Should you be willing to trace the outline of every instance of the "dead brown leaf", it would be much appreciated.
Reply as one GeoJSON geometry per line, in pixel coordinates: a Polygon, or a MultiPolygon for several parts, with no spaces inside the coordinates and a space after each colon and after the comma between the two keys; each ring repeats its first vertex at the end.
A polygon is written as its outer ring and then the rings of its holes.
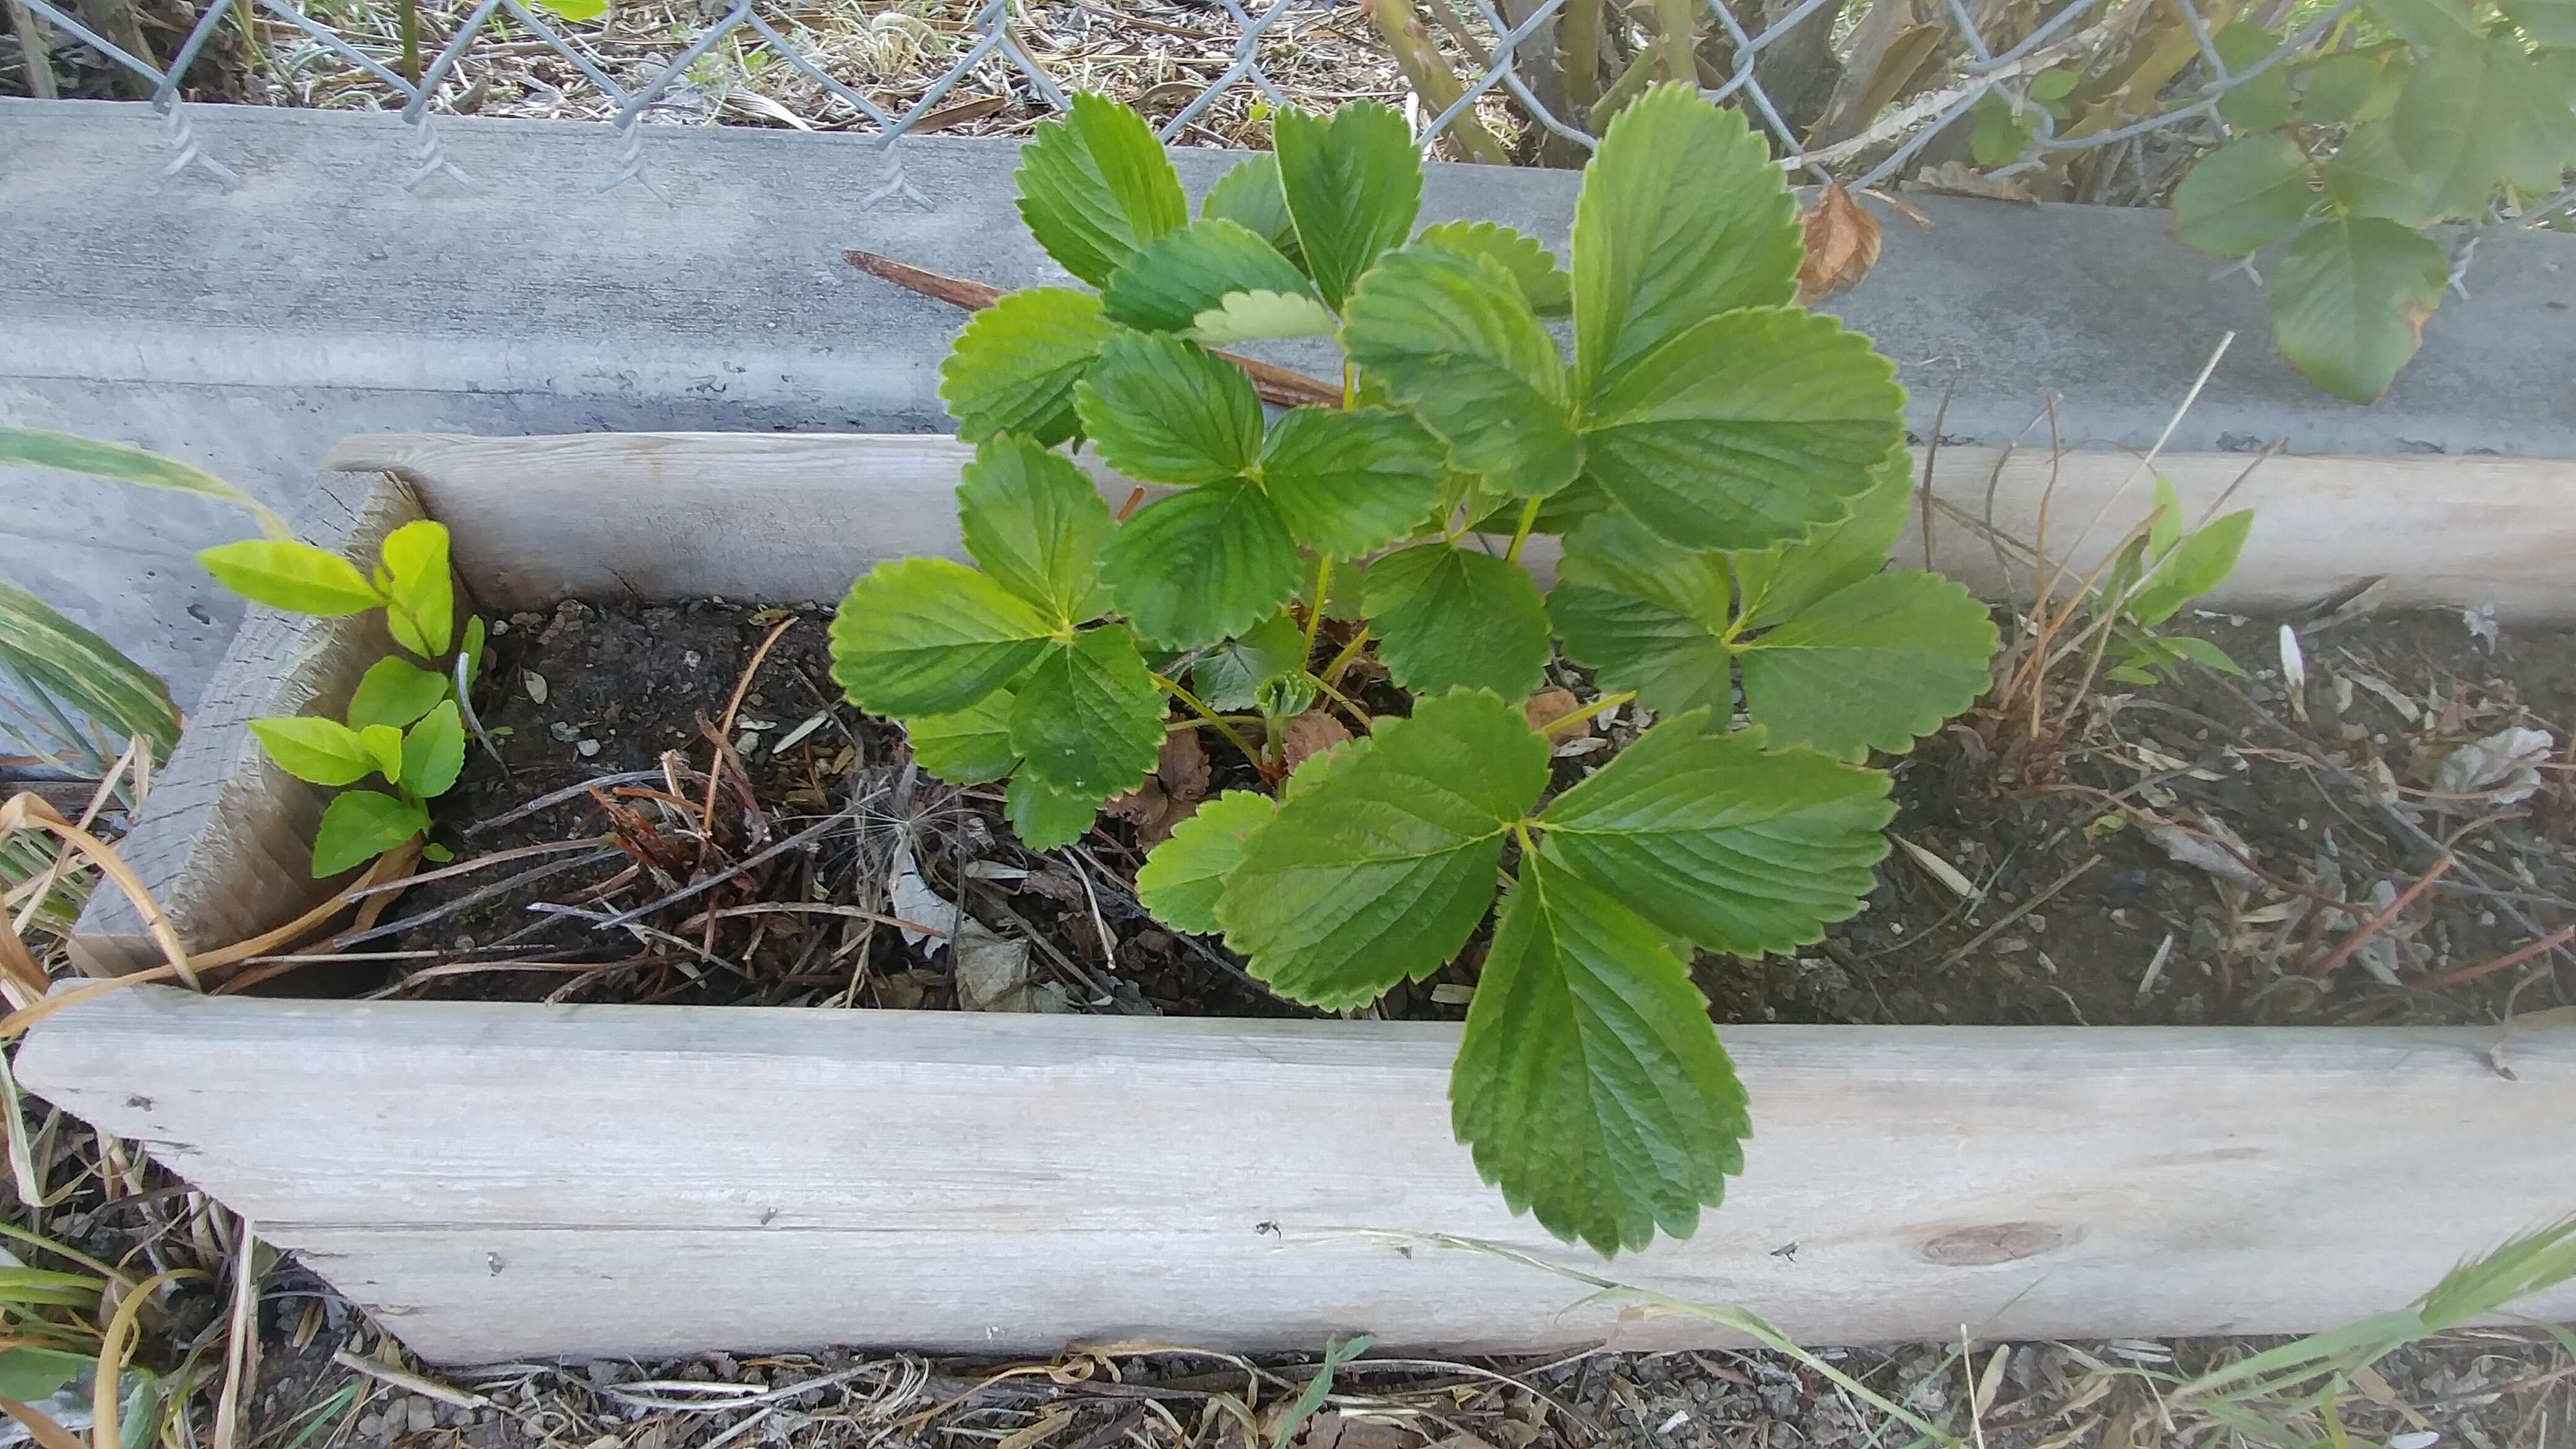
{"type": "Polygon", "coordinates": [[[1799,274],[1799,300],[1805,303],[1861,282],[1874,265],[1880,253],[1881,235],[1878,223],[1839,182],[1824,186],[1816,204],[1804,215],[1805,251],[1799,274]]]}
{"type": "Polygon", "coordinates": [[[1572,692],[1561,688],[1549,688],[1534,694],[1523,704],[1524,717],[1532,729],[1545,731],[1551,744],[1593,733],[1593,721],[1589,718],[1547,728],[1552,723],[1581,710],[1580,700],[1572,692]]]}
{"type": "Polygon", "coordinates": [[[1193,805],[1206,796],[1210,781],[1210,762],[1197,730],[1191,729],[1167,733],[1160,752],[1156,773],[1166,793],[1177,803],[1193,805]]]}
{"type": "Polygon", "coordinates": [[[1178,824],[1192,816],[1206,795],[1210,782],[1210,762],[1195,730],[1167,733],[1156,770],[1138,789],[1110,800],[1103,812],[1137,825],[1138,844],[1149,849],[1168,837],[1178,824]]]}
{"type": "Polygon", "coordinates": [[[1924,168],[1903,184],[1903,190],[1959,195],[2037,205],[2037,197],[2017,178],[1990,179],[1965,162],[1953,160],[1938,166],[1924,168]]]}
{"type": "Polygon", "coordinates": [[[1341,722],[1322,710],[1310,710],[1289,722],[1284,732],[1282,743],[1283,757],[1287,768],[1293,770],[1315,754],[1352,739],[1350,732],[1341,722]]]}

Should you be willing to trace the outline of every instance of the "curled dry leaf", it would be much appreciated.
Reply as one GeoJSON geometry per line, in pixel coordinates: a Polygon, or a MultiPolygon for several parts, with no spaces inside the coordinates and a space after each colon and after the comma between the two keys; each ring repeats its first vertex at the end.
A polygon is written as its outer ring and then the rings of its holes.
{"type": "Polygon", "coordinates": [[[1572,692],[1561,688],[1548,688],[1533,695],[1524,703],[1523,713],[1531,727],[1545,732],[1552,744],[1593,734],[1593,720],[1588,718],[1548,728],[1551,722],[1560,720],[1581,710],[1581,702],[1572,692]]]}
{"type": "Polygon", "coordinates": [[[2037,197],[2017,178],[1989,178],[1965,162],[1956,160],[1919,170],[1912,179],[1904,183],[1904,190],[1969,196],[2037,205],[2037,197]]]}
{"type": "Polygon", "coordinates": [[[1353,737],[1343,724],[1324,711],[1311,710],[1291,720],[1284,731],[1282,750],[1286,767],[1292,771],[1309,758],[1335,745],[1347,742],[1353,737]]]}
{"type": "Polygon", "coordinates": [[[1800,303],[1806,303],[1861,282],[1877,261],[1882,241],[1879,224],[1840,183],[1829,183],[1803,218],[1805,251],[1798,276],[1800,303]]]}
{"type": "Polygon", "coordinates": [[[1107,802],[1105,813],[1137,825],[1139,844],[1149,849],[1169,837],[1174,827],[1195,813],[1210,785],[1210,762],[1195,729],[1168,733],[1161,748],[1157,768],[1138,789],[1107,802]]]}

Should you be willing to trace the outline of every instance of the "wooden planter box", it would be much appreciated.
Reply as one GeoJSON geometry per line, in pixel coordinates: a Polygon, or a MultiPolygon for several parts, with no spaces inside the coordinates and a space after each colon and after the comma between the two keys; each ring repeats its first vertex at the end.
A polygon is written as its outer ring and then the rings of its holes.
{"type": "MultiPolygon", "coordinates": [[[[1581,1284],[1437,1237],[1475,1238],[1695,1300],[1749,1305],[1804,1340],[2305,1331],[2408,1301],[2463,1254],[2576,1205],[2576,1030],[1734,1027],[1724,1034],[1756,1105],[1747,1169],[1693,1239],[1605,1264],[1510,1215],[1451,1138],[1445,1088],[1458,1028],[1441,1024],[213,998],[145,986],[63,1013],[36,1029],[17,1061],[24,1085],[154,1155],[239,1211],[434,1361],[851,1344],[994,1352],[1048,1351],[1071,1339],[1153,1339],[1240,1350],[1313,1346],[1336,1331],[1461,1352],[1723,1341],[1704,1324],[1585,1300],[1581,1284]]],[[[947,438],[687,435],[483,439],[385,435],[344,443],[317,490],[306,536],[368,556],[385,530],[425,513],[450,525],[461,582],[483,609],[541,609],[562,596],[830,600],[879,558],[957,550],[952,490],[966,451],[947,438]]],[[[2510,621],[2576,614],[2576,469],[2543,460],[2278,458],[2245,496],[2261,519],[2225,603],[2292,606],[2384,574],[2389,602],[2495,603],[2510,621]]],[[[282,922],[319,897],[304,867],[322,796],[265,764],[242,721],[342,703],[373,648],[356,627],[253,610],[125,849],[194,949],[212,949],[282,922]]],[[[113,973],[158,961],[131,911],[102,891],[75,944],[85,967],[113,973]]],[[[2069,457],[2053,516],[2088,519],[2132,472],[2125,453],[2069,457]]],[[[2048,465],[2038,456],[2004,468],[1996,522],[2027,537],[2048,465]]],[[[2217,495],[2249,460],[2217,453],[2164,460],[2188,508],[2217,495]]],[[[1936,530],[1940,566],[1976,584],[1997,583],[1988,546],[1957,526],[1936,530]]],[[[1937,488],[1980,511],[1995,454],[1947,449],[1937,488]]],[[[2532,1310],[2576,1314],[2565,1289],[2532,1310]]]]}

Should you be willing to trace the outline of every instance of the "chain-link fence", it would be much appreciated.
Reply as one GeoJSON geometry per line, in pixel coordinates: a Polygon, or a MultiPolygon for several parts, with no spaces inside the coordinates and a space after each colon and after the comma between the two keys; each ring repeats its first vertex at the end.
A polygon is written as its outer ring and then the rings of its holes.
{"type": "Polygon", "coordinates": [[[1265,145],[1270,109],[1372,96],[1404,106],[1426,151],[1465,160],[1577,165],[1612,112],[1650,81],[1689,76],[1713,99],[1742,106],[1792,170],[1865,188],[1931,173],[1935,188],[2017,194],[2035,180],[2076,199],[2150,201],[2188,157],[2218,139],[2222,106],[2328,35],[2360,1],[2263,0],[2216,34],[2191,0],[1364,0],[907,0],[789,5],[746,0],[653,0],[586,14],[598,0],[238,0],[3,0],[13,24],[0,38],[0,90],[44,96],[82,89],[146,100],[165,118],[163,171],[190,184],[234,185],[236,173],[190,123],[188,109],[210,99],[400,112],[411,138],[386,171],[402,187],[476,184],[441,146],[438,121],[458,112],[605,122],[601,185],[655,191],[649,134],[656,125],[732,122],[858,133],[882,148],[886,170],[866,203],[936,204],[904,175],[902,138],[934,131],[1017,135],[1087,88],[1139,105],[1171,144],[1265,145]]]}

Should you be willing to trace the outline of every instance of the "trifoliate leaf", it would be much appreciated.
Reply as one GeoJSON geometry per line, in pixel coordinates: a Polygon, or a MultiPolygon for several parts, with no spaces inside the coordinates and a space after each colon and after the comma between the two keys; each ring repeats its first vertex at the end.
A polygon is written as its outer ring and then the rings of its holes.
{"type": "Polygon", "coordinates": [[[422,799],[434,799],[454,786],[464,763],[465,735],[457,703],[451,699],[442,702],[402,734],[400,783],[422,799]]]}
{"type": "Polygon", "coordinates": [[[1657,85],[1618,113],[1585,171],[1573,226],[1576,396],[1598,398],[1630,367],[1690,329],[1734,308],[1782,306],[1794,301],[1803,230],[1783,173],[1737,109],[1711,106],[1689,85],[1657,85]]]}
{"type": "Polygon", "coordinates": [[[1763,548],[1840,517],[1901,439],[1903,394],[1888,360],[1830,316],[1791,309],[1752,309],[1725,314],[1679,334],[1654,352],[1623,366],[1596,399],[1584,441],[1587,471],[1616,501],[1666,538],[1692,547],[1763,548]]]}
{"type": "Polygon", "coordinates": [[[961,532],[966,550],[987,576],[1066,626],[1084,621],[1106,608],[1098,596],[1097,556],[1110,530],[1110,512],[1089,477],[1067,459],[1025,437],[1004,434],[986,441],[964,470],[958,492],[961,532]]]}
{"type": "Polygon", "coordinates": [[[1165,335],[1128,333],[1106,342],[1092,371],[1075,386],[1076,410],[1104,461],[1137,479],[1174,484],[1204,483],[1244,474],[1256,457],[1262,440],[1263,417],[1258,397],[1242,371],[1191,342],[1165,335]]]}
{"type": "Polygon", "coordinates": [[[348,790],[334,797],[325,808],[313,847],[312,872],[316,879],[328,878],[354,868],[426,831],[430,823],[425,811],[391,795],[371,790],[348,790]]]}
{"type": "Polygon", "coordinates": [[[1096,801],[1136,787],[1155,765],[1165,733],[1163,697],[1142,660],[1133,633],[1121,625],[1079,633],[1070,643],[1051,643],[1017,689],[1011,724],[1011,744],[1024,757],[1023,769],[1060,793],[1085,795],[1096,801]]]}
{"type": "Polygon", "coordinates": [[[1329,335],[1339,326],[1339,319],[1308,292],[1289,293],[1255,290],[1228,293],[1213,307],[1197,313],[1186,335],[1213,346],[1247,341],[1329,335]]]}
{"type": "Polygon", "coordinates": [[[1454,1131],[1514,1212],[1531,1212],[1552,1234],[1608,1254],[1647,1247],[1657,1229],[1678,1239],[1695,1231],[1701,1206],[1720,1203],[1728,1174],[1742,1171],[1741,1141],[1750,1131],[1746,1100],[1684,961],[1653,926],[1540,853],[1523,857],[1518,880],[1506,894],[1465,1027],[1451,1083],[1454,1131]]]}
{"type": "Polygon", "coordinates": [[[1278,251],[1254,232],[1230,220],[1204,220],[1154,241],[1112,277],[1101,298],[1106,316],[1115,323],[1144,330],[1178,333],[1193,328],[1199,313],[1217,307],[1229,293],[1258,290],[1295,295],[1307,293],[1305,279],[1278,251]]]}
{"type": "Polygon", "coordinates": [[[913,717],[902,721],[915,760],[932,775],[951,784],[966,785],[989,782],[1009,774],[1019,761],[1019,753],[1011,744],[1010,727],[1017,696],[1010,689],[998,689],[967,709],[953,713],[913,717]]]}
{"type": "Polygon", "coordinates": [[[1358,1008],[1404,978],[1425,976],[1456,954],[1486,914],[1506,833],[1547,785],[1548,749],[1515,708],[1490,694],[1463,691],[1421,700],[1410,718],[1382,722],[1367,750],[1286,802],[1226,879],[1215,910],[1230,946],[1248,959],[1252,973],[1291,998],[1329,1009],[1358,1008]]]}
{"type": "Polygon", "coordinates": [[[1054,445],[1074,436],[1079,426],[1073,403],[1073,386],[1093,365],[1103,344],[1117,331],[1103,316],[1098,296],[1063,288],[1031,288],[1008,293],[969,319],[940,368],[940,396],[963,442],[978,442],[1004,431],[1024,433],[1042,445],[1054,445]]]}
{"type": "Polygon", "coordinates": [[[1050,850],[1079,842],[1095,821],[1105,797],[1058,790],[1024,769],[1012,778],[1006,792],[1006,812],[1015,835],[1031,850],[1050,850]]]}
{"type": "Polygon", "coordinates": [[[1868,576],[1739,644],[1747,711],[1777,745],[1805,744],[1830,754],[1853,756],[1868,748],[1900,754],[1985,693],[1998,634],[1985,606],[1956,582],[1927,573],[1905,572],[1868,576]]]}
{"type": "Polygon", "coordinates": [[[351,697],[346,720],[353,730],[376,724],[400,727],[413,723],[447,695],[447,681],[440,675],[388,654],[365,672],[351,697]]]}
{"type": "Polygon", "coordinates": [[[1153,849],[1136,877],[1136,897],[1158,921],[1174,930],[1213,935],[1221,929],[1214,913],[1225,875],[1245,858],[1247,837],[1270,821],[1277,806],[1270,798],[1251,791],[1231,790],[1201,804],[1195,814],[1175,826],[1171,836],[1153,849]]]}
{"type": "Polygon", "coordinates": [[[1875,883],[1872,868],[1888,849],[1882,830],[1892,813],[1886,776],[1807,749],[1766,751],[1760,729],[1706,736],[1707,716],[1695,711],[1665,719],[1598,771],[1553,801],[1540,818],[1549,850],[1586,881],[1661,927],[1710,949],[1750,958],[1819,940],[1824,924],[1851,916],[1875,883]]]}
{"type": "Polygon", "coordinates": [[[2437,244],[2396,223],[2373,216],[2323,221],[2304,232],[2274,270],[2272,308],[2277,344],[2294,366],[2329,393],[2365,404],[2382,394],[2418,349],[2424,324],[2439,305],[2448,274],[2449,259],[2437,244]]]}
{"type": "Polygon", "coordinates": [[[1187,204],[1176,174],[1160,141],[1136,111],[1101,96],[1080,92],[1063,119],[1042,123],[1025,149],[1016,175],[1019,212],[1039,243],[1061,267],[1096,287],[1102,286],[1145,245],[1187,223],[1187,204]]]}
{"type": "Polygon", "coordinates": [[[1237,477],[1176,493],[1147,505],[1117,530],[1102,553],[1102,570],[1121,611],[1143,637],[1172,649],[1190,649],[1239,633],[1289,599],[1297,586],[1297,552],[1277,507],[1257,483],[1237,477]]]}
{"type": "Polygon", "coordinates": [[[2276,133],[2244,137],[2200,158],[2174,189],[2172,232],[2188,245],[2220,255],[2244,255],[2293,231],[2314,203],[2307,156],[2293,139],[2276,133]]]}
{"type": "Polygon", "coordinates": [[[1565,316],[1571,309],[1571,277],[1536,238],[1497,223],[1456,221],[1429,226],[1414,239],[1416,244],[1436,247],[1464,258],[1482,256],[1491,258],[1513,276],[1532,311],[1542,318],[1565,316]]]}
{"type": "Polygon", "coordinates": [[[323,786],[349,785],[378,769],[381,761],[359,730],[319,716],[292,716],[249,720],[249,729],[272,761],[295,778],[323,786]]]}
{"type": "Polygon", "coordinates": [[[1294,219],[1306,269],[1327,304],[1339,310],[1352,287],[1386,249],[1402,244],[1418,212],[1422,177],[1421,161],[1403,116],[1374,101],[1344,104],[1327,120],[1290,108],[1274,116],[1273,137],[1286,206],[1294,219]]]}
{"type": "Polygon", "coordinates": [[[1820,526],[1804,539],[1762,550],[1731,555],[1739,599],[1739,611],[1749,627],[1762,628],[1792,618],[1825,597],[1882,571],[1915,506],[1912,456],[1900,448],[1874,472],[1870,486],[1852,502],[1850,514],[1838,522],[1820,526]]]}
{"type": "Polygon", "coordinates": [[[1253,709],[1258,685],[1283,672],[1301,670],[1306,664],[1306,640],[1295,619],[1284,612],[1275,614],[1204,653],[1191,665],[1191,685],[1201,702],[1218,712],[1253,709]]]}
{"type": "Polygon", "coordinates": [[[1506,698],[1522,699],[1540,687],[1548,654],[1549,626],[1545,603],[1526,573],[1514,564],[1476,550],[1437,541],[1398,551],[1372,563],[1367,580],[1366,615],[1378,638],[1379,655],[1397,685],[1417,693],[1432,693],[1457,687],[1489,689],[1506,698]]]}
{"type": "Polygon", "coordinates": [[[1039,657],[1056,628],[1054,622],[988,576],[948,559],[916,557],[882,563],[853,585],[830,629],[833,675],[856,705],[875,714],[903,717],[965,710],[1013,679],[1039,657]]]}
{"type": "Polygon", "coordinates": [[[1732,589],[1725,556],[1713,551],[1686,549],[1668,542],[1626,514],[1607,514],[1588,521],[1567,537],[1557,586],[1548,598],[1549,612],[1568,656],[1591,668],[1604,689],[1635,689],[1646,706],[1666,715],[1706,705],[1721,716],[1731,716],[1734,696],[1732,649],[1721,638],[1728,623],[1732,589]]]}
{"type": "Polygon", "coordinates": [[[387,578],[388,629],[398,645],[425,659],[445,655],[453,639],[454,606],[448,529],[433,520],[415,520],[390,531],[379,548],[387,578]]]}
{"type": "Polygon", "coordinates": [[[197,553],[198,562],[225,587],[249,601],[289,612],[321,617],[339,617],[379,606],[386,600],[357,568],[341,556],[295,540],[252,539],[211,546],[197,553]]]}
{"type": "Polygon", "coordinates": [[[1389,255],[1366,277],[1348,303],[1342,344],[1350,357],[1448,442],[1453,462],[1504,493],[1527,496],[1551,493],[1574,479],[1583,458],[1557,344],[1536,318],[1508,273],[1490,258],[1463,259],[1435,246],[1413,246],[1389,255]]]}
{"type": "Polygon", "coordinates": [[[1403,538],[1425,522],[1437,507],[1447,472],[1445,448],[1408,415],[1384,408],[1341,410],[1302,406],[1283,415],[1268,433],[1260,467],[1262,481],[1298,544],[1337,559],[1357,558],[1403,538]]]}
{"type": "Polygon", "coordinates": [[[1233,220],[1261,237],[1303,271],[1302,253],[1284,195],[1277,155],[1265,152],[1237,164],[1220,177],[1204,198],[1200,212],[1202,219],[1233,220]]]}

